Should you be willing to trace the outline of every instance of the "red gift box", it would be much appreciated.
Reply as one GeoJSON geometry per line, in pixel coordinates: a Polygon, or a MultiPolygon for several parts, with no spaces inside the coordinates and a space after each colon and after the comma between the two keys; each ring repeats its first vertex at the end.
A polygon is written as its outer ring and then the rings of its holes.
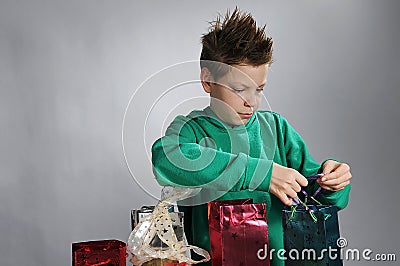
{"type": "Polygon", "coordinates": [[[268,246],[268,227],[266,217],[266,208],[264,203],[253,204],[251,199],[246,199],[242,200],[218,201],[208,203],[209,226],[211,250],[212,264],[214,266],[249,265],[270,265],[269,258],[259,258],[258,255],[260,249],[264,250],[266,245],[268,246]]]}
{"type": "Polygon", "coordinates": [[[100,240],[96,241],[90,241],[86,242],[72,243],[72,266],[98,266],[102,265],[113,266],[125,266],[126,264],[127,253],[126,252],[126,243],[118,240],[100,240]]]}

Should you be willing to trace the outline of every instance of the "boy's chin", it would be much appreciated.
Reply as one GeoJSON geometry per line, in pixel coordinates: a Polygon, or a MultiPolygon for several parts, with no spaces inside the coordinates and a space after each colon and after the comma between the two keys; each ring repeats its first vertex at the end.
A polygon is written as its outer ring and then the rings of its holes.
{"type": "Polygon", "coordinates": [[[228,125],[232,127],[246,124],[249,119],[250,118],[244,118],[237,115],[237,113],[234,113],[223,112],[219,113],[216,113],[218,117],[228,125]]]}
{"type": "Polygon", "coordinates": [[[234,126],[238,126],[243,125],[247,123],[248,119],[231,119],[230,121],[226,121],[224,122],[233,127],[234,126]]]}

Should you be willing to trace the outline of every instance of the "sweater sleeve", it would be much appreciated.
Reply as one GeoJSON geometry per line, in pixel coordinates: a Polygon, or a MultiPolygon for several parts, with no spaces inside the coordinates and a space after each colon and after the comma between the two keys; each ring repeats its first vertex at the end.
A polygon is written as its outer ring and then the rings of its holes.
{"type": "Polygon", "coordinates": [[[152,154],[153,172],[159,185],[183,186],[192,187],[201,187],[221,191],[238,191],[251,188],[253,189],[267,191],[269,187],[269,181],[271,177],[271,169],[272,161],[265,159],[258,159],[252,158],[243,153],[234,154],[222,151],[217,149],[213,140],[209,138],[205,138],[198,140],[190,123],[190,119],[182,116],[178,116],[167,129],[165,136],[157,140],[152,147],[152,154]],[[266,177],[257,183],[257,187],[252,187],[254,183],[251,177],[264,170],[264,177],[266,177]]]}
{"type": "MultiPolygon", "coordinates": [[[[318,164],[309,153],[308,149],[305,142],[292,126],[288,122],[285,118],[281,117],[281,121],[284,138],[284,144],[286,152],[287,166],[297,170],[306,177],[322,172],[322,166],[326,160],[322,164],[318,164]]],[[[343,190],[337,191],[331,191],[323,190],[318,194],[317,199],[323,204],[330,205],[334,205],[341,209],[345,208],[348,204],[351,187],[349,183],[343,190]]],[[[319,185],[315,180],[310,180],[306,189],[307,193],[312,194],[318,189],[319,185]]]]}

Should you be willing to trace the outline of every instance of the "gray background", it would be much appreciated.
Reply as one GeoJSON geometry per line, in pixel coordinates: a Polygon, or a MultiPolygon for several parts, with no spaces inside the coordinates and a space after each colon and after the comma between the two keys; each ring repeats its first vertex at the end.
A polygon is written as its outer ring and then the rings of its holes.
{"type": "MultiPolygon", "coordinates": [[[[122,121],[125,109],[132,94],[149,75],[169,65],[198,58],[200,51],[200,37],[216,14],[236,5],[252,13],[260,25],[267,23],[268,32],[275,40],[274,63],[270,72],[266,95],[273,110],[282,113],[303,136],[316,160],[334,157],[349,163],[354,177],[350,204],[340,215],[342,235],[347,238],[350,248],[370,248],[376,253],[396,253],[399,257],[398,206],[398,169],[400,97],[399,49],[400,2],[396,0],[303,1],[157,1],[39,1],[1,0],[0,6],[0,265],[71,265],[71,242],[111,238],[126,241],[130,231],[129,210],[145,204],[154,204],[155,200],[141,189],[131,177],[125,164],[121,142],[122,121]]],[[[137,145],[137,152],[128,155],[128,162],[137,162],[131,168],[135,175],[150,181],[148,186],[157,192],[160,188],[154,185],[146,150],[151,144],[143,145],[143,125],[138,117],[127,115],[128,130],[139,132],[128,136],[128,145],[137,145]]],[[[136,110],[152,105],[150,91],[144,91],[136,110]],[[149,103],[144,100],[149,93],[149,103]]],[[[166,115],[161,113],[152,117],[152,124],[162,124],[166,115]]],[[[193,95],[205,95],[199,86],[193,86],[193,95]]],[[[161,131],[149,130],[153,139],[161,135],[161,131]]],[[[366,265],[366,261],[345,263],[347,265],[366,265]]],[[[385,264],[371,261],[371,265],[385,264]]]]}

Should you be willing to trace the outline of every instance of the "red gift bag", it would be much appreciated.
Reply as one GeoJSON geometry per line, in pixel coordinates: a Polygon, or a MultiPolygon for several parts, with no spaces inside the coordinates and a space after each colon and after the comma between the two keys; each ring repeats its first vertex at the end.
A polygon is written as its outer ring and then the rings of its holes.
{"type": "Polygon", "coordinates": [[[122,242],[118,240],[101,240],[97,241],[92,241],[86,242],[72,243],[72,266],[98,266],[102,265],[107,266],[125,266],[127,257],[126,250],[126,243],[122,242]]]}
{"type": "Polygon", "coordinates": [[[264,203],[253,204],[251,199],[245,199],[243,200],[235,200],[210,202],[208,206],[210,241],[211,246],[212,266],[219,266],[244,265],[269,265],[269,258],[259,258],[258,254],[260,249],[264,250],[267,245],[268,248],[268,227],[266,217],[266,208],[264,203]]]}

